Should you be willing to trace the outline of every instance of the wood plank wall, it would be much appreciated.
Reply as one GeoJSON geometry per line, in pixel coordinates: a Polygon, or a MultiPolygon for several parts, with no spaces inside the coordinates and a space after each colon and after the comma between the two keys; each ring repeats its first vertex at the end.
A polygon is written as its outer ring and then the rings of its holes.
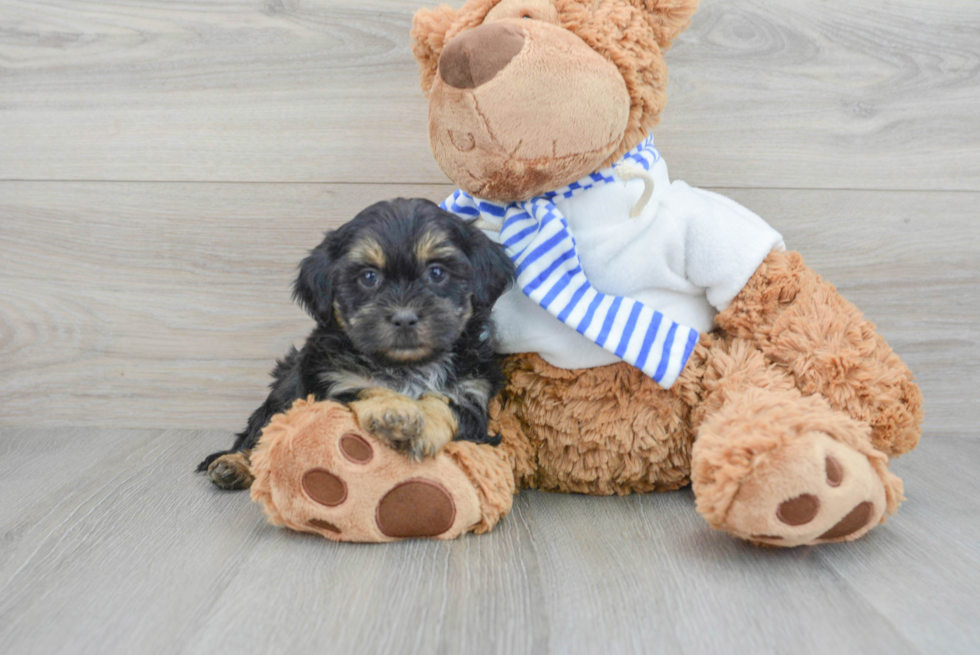
{"type": "MultiPolygon", "coordinates": [[[[163,3],[147,0],[0,0],[0,424],[27,426],[175,427],[237,429],[264,394],[267,370],[290,343],[299,343],[312,324],[290,301],[288,290],[297,262],[325,231],[378,199],[400,195],[441,199],[452,189],[427,150],[426,109],[407,41],[415,0],[187,0],[163,3]]],[[[974,0],[826,0],[704,0],[691,28],[669,53],[672,99],[655,136],[675,178],[720,191],[760,213],[815,267],[861,307],[915,371],[926,395],[927,433],[976,436],[980,410],[980,4],[974,0]]]]}

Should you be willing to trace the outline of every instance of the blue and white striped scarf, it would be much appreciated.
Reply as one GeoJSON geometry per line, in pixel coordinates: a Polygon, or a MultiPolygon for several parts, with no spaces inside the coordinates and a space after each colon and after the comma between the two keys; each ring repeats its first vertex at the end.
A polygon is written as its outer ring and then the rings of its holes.
{"type": "Polygon", "coordinates": [[[624,163],[640,166],[647,171],[661,158],[651,136],[610,167],[602,169],[564,187],[527,200],[504,204],[478,199],[461,190],[456,191],[441,204],[442,208],[468,219],[487,217],[498,221],[503,218],[500,239],[517,268],[517,283],[525,294],[562,322],[621,359],[638,368],[665,388],[671,387],[687,362],[699,338],[698,331],[672,321],[661,313],[631,298],[609,295],[596,290],[585,276],[578,254],[576,241],[554,200],[569,199],[597,185],[615,183],[614,169],[624,163]]]}

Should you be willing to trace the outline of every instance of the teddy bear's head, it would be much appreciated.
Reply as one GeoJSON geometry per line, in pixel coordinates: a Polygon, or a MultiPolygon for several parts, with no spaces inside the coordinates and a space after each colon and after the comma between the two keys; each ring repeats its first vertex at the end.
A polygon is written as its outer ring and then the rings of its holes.
{"type": "Polygon", "coordinates": [[[466,192],[495,201],[522,200],[568,184],[613,161],[642,141],[658,120],[666,101],[667,72],[662,53],[687,25],[700,0],[469,0],[459,11],[447,6],[416,12],[412,28],[413,50],[421,68],[421,84],[429,99],[430,146],[441,169],[466,192]]]}

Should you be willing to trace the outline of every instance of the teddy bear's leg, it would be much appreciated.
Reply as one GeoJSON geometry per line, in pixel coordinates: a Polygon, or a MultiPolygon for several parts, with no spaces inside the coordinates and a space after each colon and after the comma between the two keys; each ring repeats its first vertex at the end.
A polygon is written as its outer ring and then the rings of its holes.
{"type": "Polygon", "coordinates": [[[360,427],[351,408],[332,402],[317,402],[299,399],[288,412],[274,416],[251,455],[252,474],[256,477],[251,487],[252,500],[261,503],[271,523],[341,541],[380,542],[413,537],[453,538],[470,531],[485,532],[510,510],[515,482],[508,458],[497,448],[465,442],[450,442],[435,455],[417,461],[389,447],[360,427]]]}
{"type": "Polygon", "coordinates": [[[502,415],[508,422],[501,421],[502,448],[512,453],[513,468],[519,486],[555,491],[605,495],[672,490],[689,483],[691,438],[690,401],[671,390],[664,389],[633,366],[623,363],[587,369],[569,370],[552,366],[536,354],[510,355],[503,364],[509,381],[500,398],[502,415]]]}
{"type": "Polygon", "coordinates": [[[737,340],[715,342],[709,350],[701,372],[703,400],[693,413],[698,429],[692,453],[692,479],[698,510],[712,526],[753,542],[776,546],[794,546],[856,539],[884,520],[886,513],[893,513],[902,497],[902,482],[888,470],[888,456],[873,446],[870,426],[831,406],[821,395],[801,395],[792,376],[771,363],[753,343],[737,340]]]}
{"type": "Polygon", "coordinates": [[[854,305],[842,297],[835,288],[806,266],[798,252],[772,252],[728,308],[717,316],[716,322],[728,335],[753,342],[769,361],[788,374],[802,394],[823,396],[833,409],[844,411],[857,421],[870,425],[872,442],[875,448],[891,456],[903,454],[914,448],[921,434],[922,397],[910,371],[854,305]]]}
{"type": "Polygon", "coordinates": [[[533,451],[533,445],[527,437],[518,417],[514,412],[513,406],[499,397],[491,400],[490,411],[489,434],[500,436],[500,443],[497,448],[500,455],[509,463],[511,474],[515,479],[515,488],[529,486],[524,482],[534,476],[535,466],[533,451]]]}

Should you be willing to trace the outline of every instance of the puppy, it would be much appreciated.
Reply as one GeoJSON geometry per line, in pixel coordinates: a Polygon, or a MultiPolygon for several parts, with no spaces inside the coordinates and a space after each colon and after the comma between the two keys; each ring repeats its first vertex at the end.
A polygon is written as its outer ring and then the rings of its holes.
{"type": "Polygon", "coordinates": [[[252,415],[230,450],[213,453],[200,464],[197,471],[207,471],[214,485],[228,490],[250,487],[248,456],[272,416],[288,409],[295,400],[312,394],[319,400],[333,400],[350,405],[363,429],[416,459],[434,454],[451,439],[496,444],[500,439],[488,436],[488,403],[503,387],[490,316],[492,305],[513,280],[513,265],[500,246],[488,239],[480,230],[424,199],[398,199],[370,206],[346,224],[326,236],[301,264],[292,295],[317,321],[302,350],[291,349],[272,371],[271,394],[252,415]]]}

